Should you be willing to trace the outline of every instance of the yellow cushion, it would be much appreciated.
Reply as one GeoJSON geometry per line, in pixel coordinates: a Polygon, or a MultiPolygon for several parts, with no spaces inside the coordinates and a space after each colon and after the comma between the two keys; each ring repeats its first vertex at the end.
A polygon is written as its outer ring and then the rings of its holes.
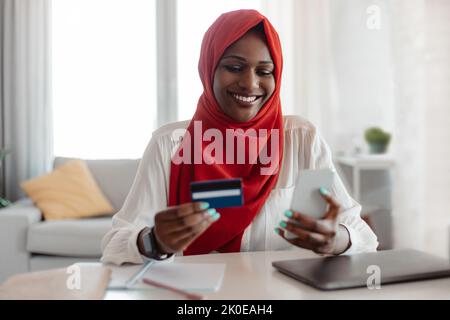
{"type": "Polygon", "coordinates": [[[21,184],[22,188],[35,204],[42,212],[46,220],[56,220],[72,218],[79,218],[111,214],[115,211],[107,198],[103,194],[89,170],[85,162],[81,160],[72,160],[57,168],[49,174],[25,182],[21,184]]]}

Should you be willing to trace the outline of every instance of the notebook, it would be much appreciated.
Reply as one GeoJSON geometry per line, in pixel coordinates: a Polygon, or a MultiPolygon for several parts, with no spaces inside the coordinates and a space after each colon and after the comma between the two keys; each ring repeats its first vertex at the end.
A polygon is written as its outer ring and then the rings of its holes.
{"type": "Polygon", "coordinates": [[[137,290],[142,289],[154,289],[154,288],[141,282],[144,277],[151,280],[184,290],[191,291],[214,292],[219,290],[222,284],[226,265],[217,263],[212,264],[198,263],[181,263],[169,261],[150,261],[143,265],[123,266],[111,266],[112,274],[110,283],[108,289],[116,289],[120,290],[127,289],[137,290]]]}

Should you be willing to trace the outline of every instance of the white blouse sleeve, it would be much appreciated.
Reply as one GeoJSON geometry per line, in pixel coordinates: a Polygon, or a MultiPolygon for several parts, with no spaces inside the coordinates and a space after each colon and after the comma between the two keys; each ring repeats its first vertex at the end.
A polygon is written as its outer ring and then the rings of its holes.
{"type": "MultiPolygon", "coordinates": [[[[341,209],[337,218],[339,224],[344,226],[348,231],[350,236],[351,246],[344,254],[350,254],[362,252],[374,252],[378,246],[377,238],[375,234],[360,216],[361,209],[361,205],[351,198],[344,186],[338,174],[336,173],[331,192],[333,197],[341,204],[341,209]]],[[[310,168],[329,168],[336,172],[333,162],[330,148],[320,135],[315,130],[309,132],[311,141],[310,168]]]]}
{"type": "Polygon", "coordinates": [[[145,151],[138,168],[134,182],[121,210],[115,214],[112,220],[112,228],[104,237],[101,244],[103,253],[101,261],[105,263],[111,263],[119,265],[125,263],[143,263],[143,257],[141,256],[137,247],[137,239],[138,235],[143,228],[154,224],[154,215],[167,206],[166,181],[164,156],[161,151],[160,141],[153,136],[145,151]]]}

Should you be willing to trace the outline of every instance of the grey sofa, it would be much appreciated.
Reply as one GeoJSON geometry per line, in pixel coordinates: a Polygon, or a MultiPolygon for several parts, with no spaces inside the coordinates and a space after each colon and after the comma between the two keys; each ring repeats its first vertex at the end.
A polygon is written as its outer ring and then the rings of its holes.
{"type": "MultiPolygon", "coordinates": [[[[62,267],[67,266],[77,261],[98,261],[101,255],[100,241],[104,235],[111,227],[111,216],[91,218],[54,221],[42,221],[42,214],[29,198],[24,198],[14,203],[10,206],[0,210],[0,283],[10,276],[17,273],[62,267]]],[[[104,194],[110,201],[117,212],[121,208],[133,182],[140,160],[87,160],[87,165],[104,194]]],[[[54,168],[71,159],[66,158],[55,158],[54,168]]]]}

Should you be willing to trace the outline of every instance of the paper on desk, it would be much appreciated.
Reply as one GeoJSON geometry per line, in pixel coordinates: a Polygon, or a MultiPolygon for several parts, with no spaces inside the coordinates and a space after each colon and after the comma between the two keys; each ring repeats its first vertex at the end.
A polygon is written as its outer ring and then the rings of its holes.
{"type": "Polygon", "coordinates": [[[126,284],[128,280],[129,280],[143,268],[143,265],[127,265],[117,266],[108,264],[107,266],[112,270],[111,280],[108,286],[108,289],[120,289],[118,290],[126,289],[126,284]]]}
{"type": "Polygon", "coordinates": [[[37,299],[41,300],[48,299],[102,299],[104,295],[108,283],[110,279],[111,271],[110,269],[99,264],[76,264],[80,267],[75,269],[74,265],[67,268],[61,268],[18,274],[12,276],[5,281],[0,287],[0,300],[7,299],[21,299],[19,300],[37,299]]]}
{"type": "MultiPolygon", "coordinates": [[[[150,266],[148,270],[143,274],[141,278],[132,289],[151,289],[154,288],[141,282],[143,277],[171,286],[185,290],[202,291],[213,292],[219,290],[222,284],[226,264],[204,264],[168,262],[170,263],[156,263],[150,266]]],[[[112,267],[112,280],[109,286],[110,289],[124,289],[126,281],[140,270],[143,266],[126,266],[124,267],[112,267]]]]}

